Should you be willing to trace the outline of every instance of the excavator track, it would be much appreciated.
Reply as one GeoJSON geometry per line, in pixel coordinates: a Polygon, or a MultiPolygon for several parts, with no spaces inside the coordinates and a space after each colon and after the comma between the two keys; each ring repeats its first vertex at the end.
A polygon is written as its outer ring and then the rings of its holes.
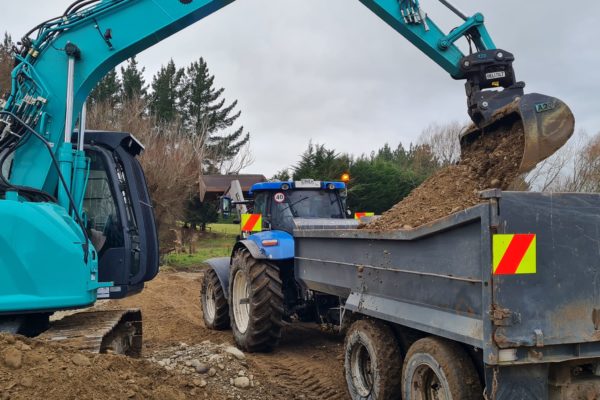
{"type": "Polygon", "coordinates": [[[127,310],[109,310],[82,312],[71,315],[53,323],[49,329],[36,338],[40,340],[62,344],[92,353],[107,353],[122,354],[134,357],[140,357],[142,348],[142,318],[141,311],[137,309],[127,310]]]}

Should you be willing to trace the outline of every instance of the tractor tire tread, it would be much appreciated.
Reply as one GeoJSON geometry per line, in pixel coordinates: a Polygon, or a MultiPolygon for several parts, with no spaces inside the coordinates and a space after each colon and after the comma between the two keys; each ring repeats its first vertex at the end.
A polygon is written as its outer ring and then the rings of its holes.
{"type": "Polygon", "coordinates": [[[230,283],[230,293],[232,293],[235,273],[242,268],[245,272],[250,283],[250,311],[248,328],[243,335],[235,326],[234,313],[230,309],[230,318],[236,343],[243,350],[249,352],[270,352],[276,347],[280,339],[283,324],[284,300],[281,281],[278,267],[264,260],[255,260],[247,250],[240,250],[234,258],[230,283]]]}
{"type": "Polygon", "coordinates": [[[212,330],[225,330],[230,327],[229,310],[228,300],[226,297],[220,281],[214,270],[210,269],[205,272],[205,274],[201,286],[201,303],[203,314],[203,320],[206,327],[212,330]],[[204,297],[208,283],[212,283],[213,287],[213,291],[215,298],[215,316],[213,321],[208,321],[206,317],[206,313],[204,297]]]}

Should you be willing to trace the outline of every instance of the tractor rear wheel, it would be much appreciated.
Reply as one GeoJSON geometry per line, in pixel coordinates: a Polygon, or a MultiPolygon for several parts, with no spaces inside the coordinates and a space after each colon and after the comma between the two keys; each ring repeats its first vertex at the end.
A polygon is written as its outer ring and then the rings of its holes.
{"type": "Polygon", "coordinates": [[[269,352],[277,346],[281,336],[283,314],[284,312],[282,285],[278,267],[266,261],[254,259],[247,250],[240,250],[235,256],[232,263],[229,294],[230,300],[230,321],[235,341],[242,350],[250,352],[269,352]]]}
{"type": "Polygon", "coordinates": [[[229,305],[220,281],[216,273],[213,269],[208,269],[204,276],[201,287],[201,299],[204,323],[207,328],[213,330],[221,330],[228,329],[230,324],[229,317],[229,305]]]}

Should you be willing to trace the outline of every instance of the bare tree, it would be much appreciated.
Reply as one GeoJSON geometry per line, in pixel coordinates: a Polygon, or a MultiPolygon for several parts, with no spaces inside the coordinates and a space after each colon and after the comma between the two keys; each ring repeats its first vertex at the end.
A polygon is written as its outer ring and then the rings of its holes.
{"type": "Polygon", "coordinates": [[[0,97],[10,92],[11,88],[11,76],[10,76],[12,69],[12,63],[8,61],[5,61],[3,57],[0,57],[0,97]]]}
{"type": "Polygon", "coordinates": [[[442,124],[433,123],[423,130],[418,140],[419,144],[428,146],[438,162],[442,166],[452,164],[458,161],[461,153],[459,140],[461,134],[464,130],[466,125],[453,120],[453,122],[442,124]]]}
{"type": "Polygon", "coordinates": [[[14,61],[11,49],[12,45],[12,41],[9,35],[5,33],[4,39],[2,43],[0,43],[0,97],[10,92],[11,88],[11,73],[14,66],[14,61]]]}
{"type": "Polygon", "coordinates": [[[557,181],[555,188],[558,191],[575,192],[586,192],[591,193],[600,192],[600,133],[590,137],[584,137],[584,144],[575,153],[572,161],[563,175],[557,181]]]}
{"type": "Polygon", "coordinates": [[[229,160],[225,160],[221,162],[220,170],[222,174],[226,175],[239,174],[241,170],[253,164],[255,159],[251,151],[250,142],[241,147],[237,155],[233,158],[229,160]]]}
{"type": "Polygon", "coordinates": [[[579,148],[582,148],[582,139],[586,134],[582,132],[579,132],[561,148],[555,154],[539,163],[536,168],[527,174],[524,179],[528,187],[533,190],[545,192],[548,191],[556,191],[558,183],[563,178],[567,168],[572,161],[579,148]]]}
{"type": "Polygon", "coordinates": [[[570,141],[552,156],[542,162],[525,179],[534,190],[543,191],[574,192],[600,192],[600,133],[591,137],[583,131],[578,131],[570,141]]]}

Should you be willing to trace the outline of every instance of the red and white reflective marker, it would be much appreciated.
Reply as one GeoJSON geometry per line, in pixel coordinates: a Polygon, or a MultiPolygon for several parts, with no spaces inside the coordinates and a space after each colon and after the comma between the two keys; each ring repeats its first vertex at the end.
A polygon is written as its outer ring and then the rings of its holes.
{"type": "Polygon", "coordinates": [[[274,198],[275,202],[279,203],[283,203],[285,200],[285,194],[280,192],[274,195],[274,198]]]}

